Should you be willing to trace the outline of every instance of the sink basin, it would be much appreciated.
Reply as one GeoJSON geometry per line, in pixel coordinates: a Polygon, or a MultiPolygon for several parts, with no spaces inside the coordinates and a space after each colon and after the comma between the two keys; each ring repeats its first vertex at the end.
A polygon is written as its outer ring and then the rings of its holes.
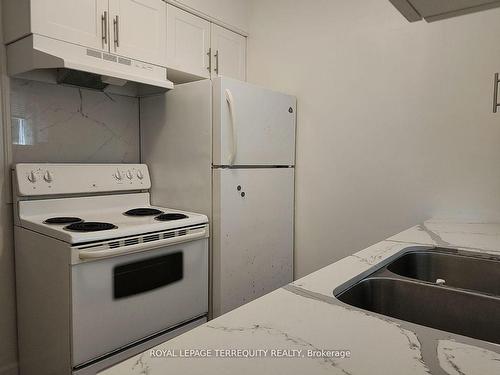
{"type": "Polygon", "coordinates": [[[389,263],[383,264],[349,281],[336,289],[333,294],[340,301],[356,308],[384,315],[401,321],[405,321],[473,338],[500,344],[500,259],[492,256],[484,256],[477,253],[440,248],[413,247],[402,250],[401,255],[389,263]]]}
{"type": "Polygon", "coordinates": [[[406,277],[433,283],[438,279],[444,280],[446,285],[454,287],[482,292],[500,296],[500,260],[482,258],[442,252],[438,249],[433,251],[411,252],[401,257],[388,265],[387,269],[395,274],[406,277]]]}
{"type": "Polygon", "coordinates": [[[344,292],[337,296],[340,301],[359,308],[398,319],[478,339],[500,344],[500,299],[496,297],[439,286],[398,279],[386,278],[375,278],[371,277],[363,280],[344,292]]]}

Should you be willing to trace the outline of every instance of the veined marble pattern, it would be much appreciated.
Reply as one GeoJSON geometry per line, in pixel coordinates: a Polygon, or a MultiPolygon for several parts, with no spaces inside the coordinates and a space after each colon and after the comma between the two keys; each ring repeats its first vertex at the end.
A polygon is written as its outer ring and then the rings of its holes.
{"type": "Polygon", "coordinates": [[[279,374],[393,374],[400,373],[401,368],[407,368],[406,374],[429,374],[428,370],[421,359],[420,344],[414,333],[403,329],[394,323],[383,320],[358,311],[353,311],[320,299],[307,298],[288,290],[280,289],[241,308],[229,313],[179,337],[156,347],[159,350],[206,349],[257,349],[270,350],[275,349],[302,350],[304,355],[309,350],[329,349],[334,350],[352,350],[351,357],[342,359],[301,357],[284,359],[268,357],[258,358],[152,358],[148,351],[102,373],[104,375],[140,374],[157,375],[164,374],[169,372],[184,374],[279,374]],[[361,336],[352,333],[360,330],[368,333],[361,336]],[[380,345],[381,338],[385,344],[382,351],[380,345]]]}
{"type": "Polygon", "coordinates": [[[135,163],[140,161],[139,136],[139,104],[137,98],[108,94],[101,92],[71,87],[17,79],[11,79],[11,103],[13,151],[13,162],[78,162],[82,163],[123,162],[135,163]]]}
{"type": "Polygon", "coordinates": [[[496,374],[500,374],[500,354],[495,352],[450,340],[440,340],[438,346],[438,356],[440,365],[448,374],[452,375],[475,374],[473,375],[496,374]]]}
{"type": "Polygon", "coordinates": [[[429,220],[424,223],[411,228],[387,239],[390,241],[401,242],[405,243],[412,242],[417,244],[458,248],[468,250],[478,250],[482,252],[493,253],[500,253],[500,223],[462,222],[455,222],[447,220],[429,220]]]}
{"type": "Polygon", "coordinates": [[[360,310],[342,303],[333,296],[334,289],[360,274],[367,274],[382,263],[387,262],[405,248],[422,245],[434,245],[473,249],[477,251],[495,252],[500,246],[500,238],[495,234],[500,227],[496,224],[462,223],[439,221],[429,221],[339,261],[154,348],[158,350],[214,349],[230,349],[349,350],[352,356],[343,359],[327,358],[181,358],[177,357],[155,358],[147,351],[102,372],[102,375],[158,375],[168,373],[195,374],[312,374],[377,375],[381,374],[486,375],[496,375],[500,373],[500,345],[452,334],[360,310]]]}

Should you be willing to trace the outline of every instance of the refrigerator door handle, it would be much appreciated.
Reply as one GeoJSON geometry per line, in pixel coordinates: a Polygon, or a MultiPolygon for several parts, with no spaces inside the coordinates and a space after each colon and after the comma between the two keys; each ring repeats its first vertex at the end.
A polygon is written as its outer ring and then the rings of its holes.
{"type": "Polygon", "coordinates": [[[232,144],[228,162],[229,162],[229,165],[233,165],[236,157],[237,149],[237,143],[236,124],[235,111],[234,98],[230,90],[226,88],[225,93],[226,100],[229,108],[231,127],[231,140],[232,144]]]}

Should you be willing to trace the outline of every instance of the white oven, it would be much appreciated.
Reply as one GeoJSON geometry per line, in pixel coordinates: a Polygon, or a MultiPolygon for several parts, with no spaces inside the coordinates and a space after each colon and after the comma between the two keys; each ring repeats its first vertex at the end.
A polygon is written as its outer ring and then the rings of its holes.
{"type": "MultiPolygon", "coordinates": [[[[142,243],[138,237],[129,238],[122,241],[123,246],[111,247],[107,250],[94,250],[88,246],[84,250],[80,247],[73,250],[87,254],[97,253],[92,260],[73,265],[71,269],[72,313],[72,363],[74,368],[82,367],[92,361],[138,342],[149,336],[156,335],[175,326],[206,314],[208,310],[208,239],[204,238],[168,245],[169,241],[178,239],[182,240],[182,236],[142,243]],[[112,252],[113,256],[108,257],[106,251],[112,252]],[[126,255],[118,255],[121,250],[126,255]]],[[[202,226],[203,230],[208,233],[208,226],[202,226]]],[[[109,241],[108,245],[119,241],[109,241]]],[[[146,237],[159,236],[155,234],[146,237]]],[[[189,237],[187,233],[182,234],[189,237]]]]}
{"type": "Polygon", "coordinates": [[[152,205],[149,192],[151,184],[147,166],[142,164],[33,164],[16,164],[13,176],[15,235],[17,317],[19,344],[19,366],[21,375],[95,375],[106,368],[168,340],[207,321],[209,284],[208,219],[205,215],[152,205]]]}

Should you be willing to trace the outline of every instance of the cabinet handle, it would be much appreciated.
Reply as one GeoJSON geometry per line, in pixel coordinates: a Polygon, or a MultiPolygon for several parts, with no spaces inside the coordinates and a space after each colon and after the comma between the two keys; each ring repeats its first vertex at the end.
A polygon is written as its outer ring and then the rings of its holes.
{"type": "Polygon", "coordinates": [[[212,69],[211,64],[212,58],[211,53],[211,49],[210,47],[207,53],[208,57],[208,65],[207,69],[210,73],[211,71],[211,67],[212,69]]]}
{"type": "Polygon", "coordinates": [[[494,80],[494,88],[493,107],[493,113],[497,113],[498,109],[499,106],[500,108],[500,103],[498,103],[498,87],[500,82],[499,77],[499,73],[495,73],[494,80]]]}
{"type": "Polygon", "coordinates": [[[114,31],[114,42],[116,47],[119,47],[119,17],[120,16],[116,15],[113,21],[114,31]]]}
{"type": "Polygon", "coordinates": [[[219,72],[219,51],[217,50],[215,54],[216,65],[215,66],[215,72],[218,76],[219,72]]]}
{"type": "Polygon", "coordinates": [[[108,12],[106,11],[105,10],[101,18],[102,37],[103,47],[105,47],[108,43],[108,30],[107,26],[108,22],[108,12]]]}

